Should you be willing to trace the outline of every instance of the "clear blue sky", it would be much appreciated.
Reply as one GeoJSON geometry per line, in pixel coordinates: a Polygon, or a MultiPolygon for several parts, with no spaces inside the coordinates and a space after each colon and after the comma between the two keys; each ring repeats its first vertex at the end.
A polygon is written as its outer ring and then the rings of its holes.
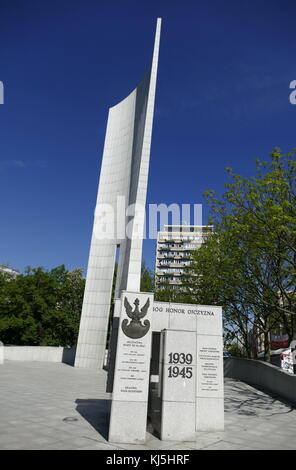
{"type": "MultiPolygon", "coordinates": [[[[1,229],[0,262],[7,262],[21,271],[28,265],[50,268],[64,263],[70,269],[77,267],[86,268],[108,108],[124,98],[140,81],[150,60],[157,16],[163,19],[148,193],[147,203],[203,203],[203,190],[214,189],[222,193],[226,179],[225,167],[232,167],[236,172],[251,176],[254,171],[254,160],[258,157],[266,157],[276,145],[287,151],[296,146],[296,107],[289,103],[289,83],[296,78],[296,40],[295,23],[296,5],[294,1],[152,0],[0,0],[0,80],[4,83],[5,103],[0,106],[0,159],[1,229]]],[[[155,241],[145,241],[143,255],[147,265],[153,268],[155,259],[155,241]]],[[[208,215],[204,204],[204,223],[208,215]]]]}

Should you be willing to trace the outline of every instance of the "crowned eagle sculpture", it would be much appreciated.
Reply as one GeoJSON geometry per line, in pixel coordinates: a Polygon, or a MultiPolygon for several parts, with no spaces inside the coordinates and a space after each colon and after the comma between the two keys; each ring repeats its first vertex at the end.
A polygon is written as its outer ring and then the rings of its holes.
{"type": "Polygon", "coordinates": [[[128,300],[126,296],[124,299],[124,305],[127,316],[131,319],[130,323],[128,319],[124,319],[121,326],[123,331],[125,335],[133,339],[137,339],[142,337],[146,335],[149,330],[150,326],[150,321],[146,319],[142,324],[142,320],[147,313],[150,305],[150,299],[148,299],[143,307],[139,311],[139,306],[140,302],[137,297],[134,302],[135,307],[134,311],[128,300]]]}

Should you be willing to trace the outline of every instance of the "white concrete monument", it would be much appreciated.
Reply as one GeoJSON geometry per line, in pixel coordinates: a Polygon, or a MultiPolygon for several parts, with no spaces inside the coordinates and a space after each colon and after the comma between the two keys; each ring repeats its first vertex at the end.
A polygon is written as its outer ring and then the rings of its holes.
{"type": "Polygon", "coordinates": [[[194,440],[196,431],[224,431],[224,394],[222,310],[221,306],[210,306],[191,304],[182,304],[154,301],[153,294],[124,292],[121,299],[116,302],[113,324],[116,324],[116,357],[110,358],[108,374],[109,378],[109,392],[113,391],[110,424],[109,439],[112,442],[137,443],[144,442],[146,426],[147,394],[149,387],[148,412],[154,432],[163,440],[187,441],[194,440]],[[147,330],[144,337],[136,340],[136,345],[132,344],[133,340],[126,335],[129,319],[133,319],[134,311],[137,319],[141,322],[143,331],[147,330]],[[162,339],[159,346],[156,335],[160,335],[162,339]],[[150,323],[145,325],[145,319],[150,323]],[[149,297],[149,306],[146,305],[149,297]]]}
{"type": "Polygon", "coordinates": [[[0,340],[0,364],[3,364],[4,362],[4,345],[0,340]]]}
{"type": "MultiPolygon", "coordinates": [[[[160,302],[154,302],[153,306],[152,325],[152,332],[167,330],[178,330],[181,338],[182,331],[191,331],[195,333],[196,355],[196,386],[195,413],[196,431],[222,431],[224,428],[224,388],[223,365],[223,341],[222,308],[219,306],[211,306],[188,304],[183,304],[160,302]]],[[[184,378],[184,386],[188,386],[187,382],[184,378]]],[[[192,354],[189,350],[186,352],[192,354]]]]}
{"type": "Polygon", "coordinates": [[[154,302],[154,293],[140,292],[140,284],[146,198],[160,36],[161,20],[157,19],[157,24],[152,62],[141,83],[127,98],[109,110],[109,114],[101,170],[78,341],[75,362],[76,367],[100,369],[104,362],[114,269],[117,247],[120,247],[115,292],[115,304],[111,340],[109,349],[107,390],[112,393],[109,433],[108,441],[122,443],[145,443],[147,418],[148,412],[156,424],[155,430],[165,440],[194,440],[196,431],[224,430],[222,311],[222,307],[154,302]],[[162,348],[158,338],[162,336],[162,348]]]}
{"type": "Polygon", "coordinates": [[[163,330],[161,334],[160,373],[160,399],[161,403],[160,428],[160,437],[162,440],[185,441],[195,441],[196,435],[196,372],[196,335],[195,331],[170,330],[163,330]]]}
{"type": "Polygon", "coordinates": [[[116,356],[109,434],[108,440],[112,442],[131,443],[145,443],[146,431],[151,351],[153,294],[149,293],[129,292],[122,292],[121,307],[116,356]]]}
{"type": "Polygon", "coordinates": [[[109,113],[103,155],[93,230],[88,265],[85,290],[75,362],[76,367],[92,368],[97,369],[103,366],[105,351],[115,260],[117,247],[120,247],[115,297],[119,298],[123,290],[137,292],[140,288],[142,249],[142,243],[144,228],[144,211],[137,211],[137,207],[145,208],[149,165],[150,151],[160,37],[161,19],[157,19],[153,58],[147,72],[137,88],[122,101],[109,109],[109,113]],[[113,207],[114,219],[106,222],[104,211],[108,211],[107,205],[113,207]],[[100,237],[104,224],[106,224],[105,238],[100,237]],[[133,209],[126,218],[125,206],[133,209]],[[121,199],[124,203],[124,208],[117,204],[121,199]],[[128,237],[126,233],[126,225],[128,229],[128,237]]]}

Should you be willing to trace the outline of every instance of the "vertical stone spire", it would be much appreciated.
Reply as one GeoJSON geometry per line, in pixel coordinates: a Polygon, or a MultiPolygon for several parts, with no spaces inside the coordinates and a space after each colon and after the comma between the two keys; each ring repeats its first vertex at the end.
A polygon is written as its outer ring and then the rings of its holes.
{"type": "Polygon", "coordinates": [[[139,291],[140,285],[143,233],[144,229],[144,211],[129,214],[129,218],[123,218],[129,225],[129,237],[125,235],[119,237],[116,232],[118,219],[123,216],[118,209],[118,200],[124,198],[126,206],[145,207],[147,190],[152,129],[158,61],[161,23],[161,19],[157,19],[153,56],[150,67],[138,87],[121,102],[109,109],[108,119],[99,184],[97,202],[89,258],[82,312],[76,353],[75,366],[95,369],[103,366],[109,317],[116,250],[120,246],[116,288],[116,294],[118,298],[122,290],[127,290],[139,291]],[[112,227],[108,227],[109,233],[108,239],[98,238],[97,228],[102,216],[102,207],[107,204],[112,206],[114,215],[112,237],[112,227]]]}

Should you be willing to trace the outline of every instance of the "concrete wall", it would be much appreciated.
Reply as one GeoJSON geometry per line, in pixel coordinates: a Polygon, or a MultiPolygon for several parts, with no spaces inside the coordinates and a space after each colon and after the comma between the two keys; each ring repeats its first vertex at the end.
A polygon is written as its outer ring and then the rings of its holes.
{"type": "Polygon", "coordinates": [[[228,358],[224,360],[224,376],[241,380],[249,384],[261,387],[273,394],[275,394],[293,404],[296,404],[296,376],[288,373],[271,364],[264,362],[250,359],[234,358],[228,358]]]}
{"type": "Polygon", "coordinates": [[[74,365],[75,353],[76,349],[74,348],[53,347],[45,346],[3,346],[4,354],[4,361],[8,360],[21,361],[30,361],[53,362],[60,362],[66,363],[70,365],[74,365]]]}
{"type": "Polygon", "coordinates": [[[2,342],[0,340],[0,364],[3,364],[4,362],[4,346],[2,342]]]}

